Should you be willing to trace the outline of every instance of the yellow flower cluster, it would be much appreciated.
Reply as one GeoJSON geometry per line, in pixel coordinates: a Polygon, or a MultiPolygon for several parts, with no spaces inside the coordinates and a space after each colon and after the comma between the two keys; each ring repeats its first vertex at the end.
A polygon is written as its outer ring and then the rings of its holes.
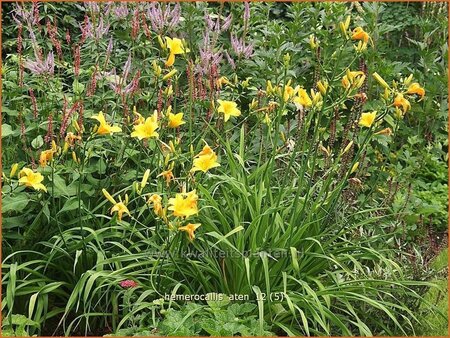
{"type": "MultiPolygon", "coordinates": [[[[185,193],[177,193],[174,198],[170,198],[168,202],[168,210],[172,211],[172,215],[177,218],[186,219],[199,213],[197,202],[198,202],[198,196],[195,190],[185,193]]],[[[154,213],[159,217],[165,220],[165,221],[171,227],[171,223],[167,220],[166,210],[162,204],[162,197],[157,194],[152,194],[148,200],[148,204],[152,204],[154,213]]],[[[199,223],[188,223],[184,226],[179,226],[177,230],[186,232],[191,241],[195,239],[195,230],[202,225],[199,223]]]]}
{"type": "Polygon", "coordinates": [[[402,79],[399,84],[396,80],[392,82],[392,87],[376,72],[372,74],[375,79],[385,90],[383,97],[385,100],[389,100],[393,94],[393,98],[392,105],[396,110],[396,117],[402,117],[405,113],[411,109],[411,103],[406,96],[420,96],[419,102],[423,100],[425,96],[425,90],[418,82],[411,83],[413,77],[411,74],[407,79],[402,79]],[[404,87],[403,91],[398,89],[400,85],[404,87]]]}

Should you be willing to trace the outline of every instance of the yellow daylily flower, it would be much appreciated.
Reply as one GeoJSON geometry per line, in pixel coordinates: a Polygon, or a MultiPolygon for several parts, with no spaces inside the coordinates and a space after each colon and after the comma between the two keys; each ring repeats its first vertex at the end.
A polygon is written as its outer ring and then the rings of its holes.
{"type": "Polygon", "coordinates": [[[312,105],[312,101],[309,96],[306,90],[302,88],[299,88],[297,96],[293,99],[294,104],[298,107],[296,108],[299,109],[299,105],[301,105],[303,107],[309,107],[312,105]]]}
{"type": "Polygon", "coordinates": [[[364,29],[363,28],[359,26],[354,29],[351,36],[352,40],[361,40],[365,42],[366,43],[369,41],[370,37],[368,33],[364,31],[364,29]]]}
{"type": "Polygon", "coordinates": [[[411,106],[410,102],[406,99],[404,98],[403,94],[399,93],[395,98],[393,104],[396,107],[402,107],[403,111],[403,113],[406,113],[411,107],[411,106]]]}
{"type": "Polygon", "coordinates": [[[145,119],[145,122],[134,126],[134,130],[131,134],[131,137],[136,137],[140,140],[154,137],[155,138],[156,138],[160,135],[156,131],[159,127],[157,119],[157,113],[156,110],[152,116],[145,119]]]}
{"type": "Polygon", "coordinates": [[[175,54],[171,53],[170,52],[168,59],[166,60],[165,65],[166,67],[170,67],[174,64],[175,60],[175,54]]]}
{"type": "Polygon", "coordinates": [[[191,51],[187,48],[186,48],[184,43],[182,39],[176,38],[165,37],[166,43],[167,48],[169,49],[171,54],[179,55],[180,54],[184,54],[189,52],[191,51]]]}
{"type": "Polygon", "coordinates": [[[177,193],[175,197],[169,199],[169,206],[168,210],[173,211],[173,215],[177,217],[188,217],[194,215],[198,213],[198,209],[197,204],[198,197],[195,190],[188,193],[177,193]]]}
{"type": "Polygon", "coordinates": [[[179,227],[178,230],[182,231],[187,232],[188,235],[190,240],[193,241],[195,238],[195,233],[194,235],[195,230],[201,226],[200,222],[195,224],[189,223],[185,226],[179,227]]]}
{"type": "Polygon", "coordinates": [[[157,194],[154,194],[149,197],[148,202],[149,204],[153,204],[153,209],[155,213],[157,216],[162,217],[164,216],[164,209],[163,211],[161,200],[162,202],[162,198],[161,196],[157,194]]]}
{"type": "Polygon", "coordinates": [[[375,111],[372,112],[364,113],[361,114],[361,117],[359,121],[359,125],[365,127],[370,128],[374,122],[376,117],[377,112],[375,111]]]}
{"type": "Polygon", "coordinates": [[[92,116],[91,118],[96,120],[100,123],[96,132],[97,134],[102,135],[112,134],[116,132],[120,132],[122,131],[120,127],[116,125],[111,125],[107,123],[104,116],[102,111],[100,111],[97,116],[92,116]]]}
{"type": "Polygon", "coordinates": [[[221,89],[223,85],[232,85],[232,84],[228,79],[227,77],[223,76],[221,77],[220,78],[216,80],[216,84],[218,89],[221,89]]]}
{"type": "Polygon", "coordinates": [[[102,189],[102,191],[104,195],[113,205],[111,209],[111,214],[112,214],[117,211],[119,221],[122,220],[123,214],[125,213],[131,216],[130,212],[126,206],[126,204],[128,200],[128,196],[125,197],[125,202],[122,201],[120,197],[119,196],[120,201],[118,202],[112,197],[106,189],[102,189]]]}
{"type": "Polygon", "coordinates": [[[186,122],[182,120],[184,115],[185,114],[181,113],[176,114],[170,113],[168,115],[168,121],[169,119],[168,126],[170,128],[176,128],[183,124],[187,123],[186,122]]]}
{"type": "Polygon", "coordinates": [[[157,176],[157,177],[161,177],[162,176],[165,180],[167,185],[169,185],[172,180],[174,179],[174,175],[173,174],[172,169],[171,169],[164,171],[157,176]]]}
{"type": "Polygon", "coordinates": [[[51,161],[53,158],[54,151],[51,148],[50,150],[46,150],[41,152],[39,159],[39,162],[41,167],[45,167],[49,161],[51,161]]]}
{"type": "Polygon", "coordinates": [[[421,96],[421,100],[425,95],[425,89],[422,87],[421,87],[419,83],[412,83],[408,88],[407,92],[405,93],[410,94],[416,94],[420,96],[421,96]]]}
{"type": "Polygon", "coordinates": [[[207,143],[203,148],[201,152],[194,157],[197,157],[207,155],[213,154],[214,152],[207,143]]]}
{"type": "Polygon", "coordinates": [[[31,187],[37,191],[42,190],[46,192],[48,192],[47,191],[46,187],[42,184],[43,179],[45,178],[41,175],[43,174],[33,172],[31,169],[27,168],[23,168],[19,173],[19,183],[20,185],[24,185],[28,187],[31,187]]]}
{"type": "Polygon", "coordinates": [[[224,114],[224,122],[228,121],[231,116],[236,116],[236,117],[241,115],[241,111],[237,108],[237,103],[236,103],[232,101],[220,100],[216,100],[219,104],[218,112],[224,114]]]}
{"type": "Polygon", "coordinates": [[[166,45],[170,52],[168,59],[165,64],[168,68],[174,64],[175,60],[175,55],[183,54],[189,52],[190,50],[184,46],[184,44],[183,40],[176,38],[165,37],[166,43],[166,45]]]}
{"type": "Polygon", "coordinates": [[[65,138],[65,142],[69,145],[67,146],[72,146],[77,142],[82,140],[82,137],[71,132],[68,132],[65,138]]]}
{"type": "Polygon", "coordinates": [[[128,214],[130,217],[131,215],[128,209],[124,203],[125,202],[117,202],[111,209],[111,214],[114,214],[112,213],[117,212],[119,222],[120,220],[121,222],[124,213],[128,214]]]}
{"type": "Polygon", "coordinates": [[[190,171],[192,172],[201,171],[205,173],[209,170],[216,167],[220,166],[220,165],[217,161],[217,156],[213,150],[208,146],[210,145],[205,145],[203,149],[200,153],[196,155],[193,161],[193,166],[191,170],[190,171]]]}

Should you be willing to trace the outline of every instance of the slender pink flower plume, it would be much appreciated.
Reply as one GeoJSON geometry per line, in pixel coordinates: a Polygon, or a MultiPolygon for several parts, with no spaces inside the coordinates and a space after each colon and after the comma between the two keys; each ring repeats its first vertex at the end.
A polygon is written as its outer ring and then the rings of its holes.
{"type": "Polygon", "coordinates": [[[146,18],[150,20],[152,28],[156,33],[161,34],[165,31],[171,31],[179,24],[181,16],[181,9],[179,3],[176,3],[172,8],[170,4],[162,4],[158,2],[152,2],[147,5],[146,18]]]}
{"type": "Polygon", "coordinates": [[[63,58],[61,44],[57,37],[57,29],[56,25],[51,25],[49,20],[47,20],[46,25],[48,34],[52,43],[52,44],[55,48],[56,49],[59,60],[62,60],[63,58]]]}
{"type": "Polygon", "coordinates": [[[53,51],[49,52],[45,61],[38,59],[34,61],[30,60],[26,60],[24,64],[24,67],[31,71],[33,74],[38,75],[53,75],[54,73],[54,66],[55,68],[54,58],[53,51]]]}
{"type": "Polygon", "coordinates": [[[47,132],[45,137],[44,138],[45,143],[49,145],[53,139],[53,113],[49,114],[47,122],[47,132]]]}
{"type": "Polygon", "coordinates": [[[34,92],[32,88],[29,89],[29,94],[31,99],[33,111],[33,115],[36,120],[38,118],[38,114],[37,103],[36,98],[34,92]]]}
{"type": "Polygon", "coordinates": [[[124,2],[119,2],[121,3],[115,3],[113,8],[112,12],[117,19],[125,19],[129,14],[128,3],[124,2]]]}

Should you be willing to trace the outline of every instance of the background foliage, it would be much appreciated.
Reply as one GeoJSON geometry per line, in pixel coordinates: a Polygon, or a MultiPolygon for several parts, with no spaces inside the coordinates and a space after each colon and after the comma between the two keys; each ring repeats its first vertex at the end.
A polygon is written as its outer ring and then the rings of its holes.
{"type": "Polygon", "coordinates": [[[180,21],[172,27],[168,18],[159,32],[147,16],[148,33],[134,10],[148,10],[144,5],[64,3],[41,3],[36,7],[26,4],[27,18],[16,13],[16,5],[2,3],[2,129],[3,299],[4,331],[10,334],[221,335],[341,335],[416,334],[425,321],[428,332],[441,332],[447,309],[433,296],[443,291],[428,282],[442,277],[441,265],[429,264],[445,243],[447,224],[448,120],[447,91],[447,5],[443,3],[251,3],[247,22],[243,3],[197,3],[182,3],[180,21]],[[348,67],[356,71],[365,65],[367,77],[364,87],[368,99],[363,111],[380,110],[383,90],[370,75],[375,71],[390,83],[412,75],[426,89],[426,98],[398,121],[388,114],[382,123],[396,131],[392,136],[366,134],[356,128],[345,134],[357,106],[342,95],[339,75],[348,67]],[[169,103],[189,120],[181,132],[160,131],[160,140],[176,143],[176,154],[170,154],[177,180],[168,187],[157,175],[169,166],[157,142],[142,142],[122,136],[91,137],[95,122],[90,117],[103,110],[111,121],[120,122],[127,133],[132,130],[133,105],[146,118],[155,109],[166,111],[169,103]],[[202,226],[192,244],[182,232],[170,230],[142,199],[157,191],[166,198],[178,192],[183,182],[198,192],[202,209],[196,219],[202,226]],[[49,166],[37,169],[45,175],[48,193],[32,192],[9,177],[12,165],[39,167],[39,154],[50,147],[48,132],[62,149],[67,131],[77,133],[76,120],[84,129],[83,143],[70,148],[49,166]],[[324,98],[323,108],[301,120],[292,104],[286,106],[279,97],[266,98],[267,79],[285,89],[288,80],[316,90],[318,79],[330,79],[331,93],[324,98]],[[177,75],[168,83],[155,76],[154,60],[163,67],[167,56],[158,41],[158,35],[183,37],[192,52],[176,58],[177,75]],[[161,301],[163,294],[250,293],[251,301],[235,304],[208,302],[189,303],[161,301]],[[358,59],[352,46],[339,34],[339,24],[350,14],[352,27],[363,26],[374,42],[358,59]],[[204,139],[220,156],[221,168],[189,178],[190,158],[204,147],[204,139]],[[36,75],[28,69],[21,69],[24,60],[34,60],[32,32],[45,57],[52,50],[55,56],[55,76],[36,75]],[[112,68],[122,77],[129,57],[131,61],[130,84],[133,77],[139,78],[139,90],[119,96],[110,80],[112,68]],[[211,107],[217,97],[237,101],[244,117],[224,124],[211,107]],[[131,217],[118,220],[101,192],[103,187],[117,198],[128,193],[131,217]],[[110,29],[100,39],[89,37],[81,44],[85,15],[93,22],[103,16],[110,29]],[[277,99],[281,104],[271,116],[272,124],[264,123],[265,116],[248,108],[256,98],[264,104],[277,99]],[[212,18],[232,16],[231,26],[216,34],[205,18],[205,12],[212,18]],[[230,41],[233,35],[252,47],[251,56],[239,54],[230,41]],[[149,184],[142,196],[136,188],[147,168],[151,170],[149,184]],[[197,97],[193,99],[189,75],[190,64],[195,65],[197,97]],[[354,158],[338,157],[350,140],[355,141],[354,158]],[[61,60],[50,33],[55,25],[61,46],[61,60]],[[250,252],[252,256],[219,257],[211,251],[230,253],[250,252]],[[309,47],[311,33],[320,41],[320,55],[309,47]],[[332,103],[343,103],[341,119],[336,121],[332,103]],[[225,75],[230,84],[214,90],[214,81],[225,75]],[[318,144],[328,145],[335,156],[327,160],[318,144]],[[79,75],[75,72],[76,46],[81,45],[79,75]],[[128,289],[119,286],[122,280],[134,280],[138,286],[128,289]],[[222,57],[215,75],[211,59],[222,57]],[[350,177],[359,179],[361,186],[350,186],[350,177]],[[69,110],[73,113],[64,127],[64,118],[69,110]],[[176,94],[166,94],[170,82],[176,94]],[[356,174],[351,169],[358,160],[360,164],[356,174]],[[100,14],[110,5],[111,14],[100,14]],[[25,23],[35,20],[29,29],[25,23]]]}

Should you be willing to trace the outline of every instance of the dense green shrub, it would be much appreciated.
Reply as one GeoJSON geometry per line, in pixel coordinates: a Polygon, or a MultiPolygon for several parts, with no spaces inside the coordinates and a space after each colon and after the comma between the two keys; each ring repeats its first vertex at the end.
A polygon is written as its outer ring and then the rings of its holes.
{"type": "Polygon", "coordinates": [[[413,334],[427,320],[415,312],[427,305],[438,318],[446,317],[424,293],[433,288],[427,266],[417,273],[407,264],[410,257],[404,250],[430,227],[441,232],[446,227],[447,155],[446,6],[440,4],[326,3],[206,3],[181,4],[125,3],[4,4],[3,31],[2,105],[3,217],[3,311],[5,330],[29,334],[200,335],[382,335],[413,334]],[[160,300],[168,295],[203,295],[212,293],[246,295],[246,302],[225,304],[160,300]],[[396,21],[395,11],[406,18],[396,21]]]}

